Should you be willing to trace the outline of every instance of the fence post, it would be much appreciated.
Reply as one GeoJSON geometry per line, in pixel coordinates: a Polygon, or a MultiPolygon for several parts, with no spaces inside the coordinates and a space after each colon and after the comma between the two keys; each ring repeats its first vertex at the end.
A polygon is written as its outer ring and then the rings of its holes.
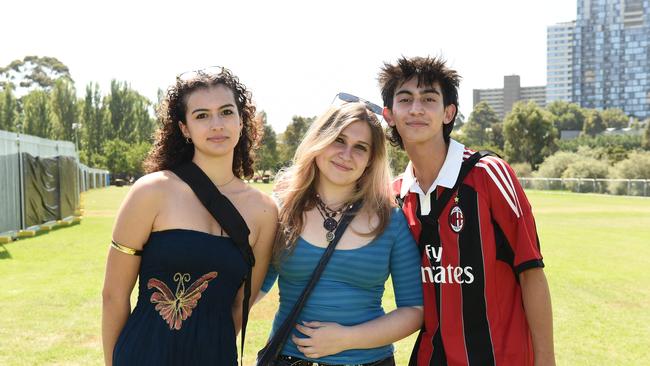
{"type": "Polygon", "coordinates": [[[631,188],[631,179],[628,179],[627,182],[628,182],[627,189],[627,195],[630,196],[631,188]]]}
{"type": "Polygon", "coordinates": [[[17,133],[16,142],[18,155],[19,171],[19,175],[18,179],[19,183],[19,195],[20,223],[20,229],[25,229],[25,203],[24,180],[24,171],[22,155],[21,148],[21,143],[20,132],[17,133]]]}
{"type": "Polygon", "coordinates": [[[78,155],[78,151],[76,151],[75,163],[76,179],[75,183],[76,189],[75,187],[76,197],[76,203],[74,208],[75,210],[76,211],[80,204],[80,196],[81,192],[80,187],[80,160],[78,155]]]}
{"type": "Polygon", "coordinates": [[[581,193],[581,190],[582,178],[578,178],[578,193],[581,193]]]}

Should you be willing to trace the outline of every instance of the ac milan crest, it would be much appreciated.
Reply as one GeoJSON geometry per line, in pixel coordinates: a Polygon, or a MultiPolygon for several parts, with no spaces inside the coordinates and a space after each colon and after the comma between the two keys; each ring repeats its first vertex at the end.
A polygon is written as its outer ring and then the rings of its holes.
{"type": "Polygon", "coordinates": [[[449,224],[451,228],[455,233],[459,233],[463,229],[464,225],[464,219],[465,221],[464,215],[461,209],[458,205],[454,205],[451,210],[449,216],[449,224]]]}

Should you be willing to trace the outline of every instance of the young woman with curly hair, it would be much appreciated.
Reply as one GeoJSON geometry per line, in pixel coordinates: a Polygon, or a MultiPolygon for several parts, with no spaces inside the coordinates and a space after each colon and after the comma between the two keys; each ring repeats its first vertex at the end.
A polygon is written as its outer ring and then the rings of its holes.
{"type": "Polygon", "coordinates": [[[174,85],[169,88],[158,112],[160,125],[154,146],[145,162],[148,173],[134,184],[121,206],[113,230],[113,241],[108,256],[103,295],[102,333],[106,365],[237,365],[236,336],[240,329],[243,311],[243,285],[249,266],[233,241],[197,197],[191,187],[172,171],[185,164],[195,164],[234,206],[244,220],[250,231],[248,238],[254,257],[251,291],[253,298],[258,292],[267,269],[277,224],[277,207],[268,196],[246,184],[242,179],[253,175],[253,148],[259,143],[261,126],[254,120],[255,111],[250,94],[234,75],[225,68],[211,68],[179,75],[174,85]],[[130,296],[137,278],[139,282],[137,305],[131,313],[130,296]]]}
{"type": "Polygon", "coordinates": [[[351,203],[362,199],[362,205],[338,243],[323,273],[300,314],[293,334],[284,345],[277,365],[394,365],[392,343],[418,330],[422,321],[422,301],[418,252],[404,216],[396,206],[390,190],[390,176],[383,130],[376,116],[362,103],[347,103],[331,108],[313,123],[296,152],[292,166],[277,178],[276,193],[281,206],[279,215],[280,227],[276,236],[273,265],[269,270],[261,294],[268,292],[278,277],[281,304],[274,320],[272,333],[276,332],[287,317],[312,275],[332,236],[332,220],[339,221],[351,203]],[[394,284],[397,309],[386,314],[381,304],[385,283],[390,275],[394,284]]]}

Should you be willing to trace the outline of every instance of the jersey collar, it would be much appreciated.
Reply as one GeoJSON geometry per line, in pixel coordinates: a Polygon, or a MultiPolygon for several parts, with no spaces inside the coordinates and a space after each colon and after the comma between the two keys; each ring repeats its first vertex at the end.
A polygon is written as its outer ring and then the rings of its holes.
{"type": "Polygon", "coordinates": [[[442,186],[448,188],[452,188],[456,181],[462,164],[464,151],[464,145],[450,138],[450,142],[445,160],[438,175],[431,186],[425,194],[418,183],[413,171],[413,167],[410,160],[402,176],[402,181],[400,193],[400,197],[404,198],[410,191],[425,196],[427,196],[436,189],[437,186],[442,186]]]}

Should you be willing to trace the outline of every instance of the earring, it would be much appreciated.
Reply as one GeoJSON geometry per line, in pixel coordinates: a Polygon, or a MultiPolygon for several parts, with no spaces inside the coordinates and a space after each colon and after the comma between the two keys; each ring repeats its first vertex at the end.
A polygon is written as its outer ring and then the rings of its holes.
{"type": "Polygon", "coordinates": [[[190,138],[186,136],[185,137],[186,144],[192,144],[192,142],[191,138],[190,138]]]}
{"type": "Polygon", "coordinates": [[[239,136],[242,137],[243,133],[243,127],[240,131],[240,132],[239,136]]]}

